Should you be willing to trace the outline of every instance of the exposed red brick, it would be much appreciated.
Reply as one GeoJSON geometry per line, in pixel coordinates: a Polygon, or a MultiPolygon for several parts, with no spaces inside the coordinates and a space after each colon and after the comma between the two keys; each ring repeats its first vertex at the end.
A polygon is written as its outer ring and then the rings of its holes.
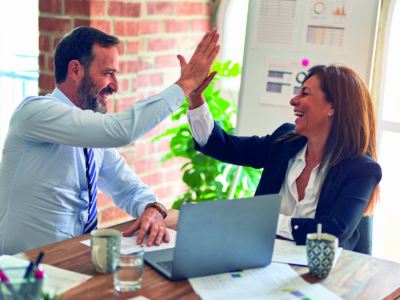
{"type": "Polygon", "coordinates": [[[212,3],[206,3],[205,6],[205,14],[206,16],[210,16],[212,15],[211,4],[212,3]]]}
{"type": "Polygon", "coordinates": [[[159,38],[155,39],[150,39],[148,43],[148,50],[151,51],[161,51],[172,50],[176,48],[176,39],[174,38],[159,38]]]}
{"type": "Polygon", "coordinates": [[[176,56],[177,55],[162,55],[164,56],[160,56],[156,57],[156,68],[162,68],[173,67],[177,67],[181,64],[179,64],[179,61],[176,56]]]}
{"type": "Polygon", "coordinates": [[[150,81],[152,86],[154,86],[161,85],[163,82],[163,73],[153,73],[155,74],[151,74],[150,81]]]}
{"type": "Polygon", "coordinates": [[[177,193],[177,189],[178,187],[174,185],[169,185],[169,186],[157,188],[152,191],[157,195],[159,199],[163,199],[173,197],[175,197],[177,193]]]}
{"type": "Polygon", "coordinates": [[[144,87],[148,86],[148,79],[149,75],[147,74],[141,74],[137,76],[137,86],[140,87],[144,87]]]}
{"type": "Polygon", "coordinates": [[[39,74],[39,88],[50,90],[53,90],[55,87],[55,79],[53,75],[43,74],[39,74]]]}
{"type": "Polygon", "coordinates": [[[115,25],[114,32],[116,36],[138,36],[138,22],[128,21],[115,21],[115,25]]]}
{"type": "Polygon", "coordinates": [[[90,16],[104,16],[105,14],[105,1],[80,0],[65,0],[64,7],[65,14],[73,15],[90,16]]]}
{"type": "Polygon", "coordinates": [[[143,21],[140,21],[139,26],[139,34],[143,35],[148,34],[155,34],[159,33],[159,21],[152,21],[147,20],[143,21]]]}
{"type": "Polygon", "coordinates": [[[74,22],[74,27],[89,26],[95,28],[108,34],[111,34],[112,24],[112,22],[111,21],[103,20],[91,20],[79,19],[75,19],[74,22]]]}
{"type": "Polygon", "coordinates": [[[97,207],[100,208],[106,206],[107,206],[113,203],[111,199],[106,195],[102,193],[98,193],[97,196],[97,207]]]}
{"type": "Polygon", "coordinates": [[[56,48],[56,47],[61,40],[63,38],[54,38],[53,45],[53,50],[52,48],[53,52],[56,48]]]}
{"type": "Polygon", "coordinates": [[[117,207],[116,206],[112,206],[100,211],[99,212],[98,216],[99,218],[99,222],[107,222],[120,218],[128,217],[128,215],[123,211],[117,207]]]}
{"type": "Polygon", "coordinates": [[[40,54],[38,58],[38,59],[39,70],[45,70],[46,66],[45,65],[45,56],[44,54],[40,54]]]}
{"type": "Polygon", "coordinates": [[[124,98],[120,98],[116,99],[115,106],[115,112],[117,113],[124,110],[129,107],[132,106],[135,101],[136,103],[136,97],[122,97],[124,98]]]}
{"type": "MultiPolygon", "coordinates": [[[[146,98],[146,94],[144,92],[140,92],[137,94],[137,98],[139,101],[144,99],[146,98]]],[[[143,139],[154,137],[156,136],[154,135],[155,136],[151,136],[149,133],[143,137],[143,139]]],[[[153,130],[154,132],[154,129],[153,130]]]]}
{"type": "Polygon", "coordinates": [[[136,61],[120,61],[119,64],[120,70],[120,74],[126,74],[133,73],[131,74],[137,73],[138,69],[138,62],[136,61]]]}
{"type": "Polygon", "coordinates": [[[124,17],[130,17],[137,18],[141,17],[141,3],[133,3],[118,1],[110,1],[109,4],[108,14],[111,16],[124,17]]]}
{"type": "Polygon", "coordinates": [[[171,139],[169,138],[164,138],[159,141],[159,150],[162,154],[162,152],[166,152],[170,151],[170,143],[171,139]]]}
{"type": "Polygon", "coordinates": [[[46,32],[60,33],[61,34],[69,33],[71,29],[70,24],[70,17],[59,17],[55,18],[51,17],[39,17],[39,30],[41,33],[46,32]]]}
{"type": "Polygon", "coordinates": [[[159,166],[158,160],[155,158],[147,158],[143,159],[140,159],[135,161],[134,164],[134,169],[137,174],[141,174],[140,173],[152,171],[158,169],[158,164],[159,166]]]}
{"type": "Polygon", "coordinates": [[[202,3],[184,2],[178,2],[176,5],[176,14],[179,15],[185,15],[189,16],[198,15],[202,15],[203,11],[203,5],[202,3]]]}
{"type": "Polygon", "coordinates": [[[107,101],[107,114],[111,114],[114,113],[114,100],[109,98],[107,101]]]}
{"type": "Polygon", "coordinates": [[[166,20],[162,22],[162,29],[164,33],[177,33],[188,32],[189,30],[190,21],[188,20],[166,20]]]}
{"type": "Polygon", "coordinates": [[[161,167],[164,168],[175,166],[182,166],[186,163],[189,162],[189,159],[180,157],[175,157],[171,159],[164,162],[163,162],[161,167]]]}
{"type": "Polygon", "coordinates": [[[165,172],[165,177],[167,182],[178,181],[182,179],[184,171],[183,171],[179,168],[173,170],[165,172]]]}
{"type": "Polygon", "coordinates": [[[52,72],[54,72],[54,57],[52,56],[48,56],[47,59],[47,69],[52,72]]]}
{"type": "Polygon", "coordinates": [[[137,82],[136,78],[133,78],[131,82],[131,90],[132,92],[136,92],[137,88],[137,82]]]}
{"type": "Polygon", "coordinates": [[[165,2],[153,2],[151,3],[147,3],[147,14],[150,15],[173,15],[174,13],[174,5],[173,3],[165,2]]]}
{"type": "Polygon", "coordinates": [[[152,57],[150,57],[150,59],[147,57],[139,57],[139,70],[143,70],[152,69],[154,64],[153,61],[154,58],[152,57]]]}
{"type": "Polygon", "coordinates": [[[146,143],[142,143],[140,144],[136,144],[135,147],[135,157],[139,157],[143,156],[147,154],[147,145],[146,143]]]}
{"type": "Polygon", "coordinates": [[[39,10],[40,12],[55,13],[57,14],[61,13],[61,0],[39,0],[39,10]]]}
{"type": "Polygon", "coordinates": [[[127,151],[129,152],[124,152],[119,154],[124,158],[126,163],[129,165],[131,165],[134,159],[133,154],[135,154],[131,151],[127,151]]]}
{"type": "Polygon", "coordinates": [[[157,152],[157,142],[150,142],[152,141],[148,142],[149,154],[153,154],[157,152]]]}
{"type": "Polygon", "coordinates": [[[160,90],[152,90],[148,92],[148,97],[150,97],[156,95],[160,93],[160,90]]]}
{"type": "Polygon", "coordinates": [[[127,54],[134,54],[138,53],[139,45],[139,41],[133,40],[129,40],[131,41],[127,41],[127,54]]]}
{"type": "Polygon", "coordinates": [[[119,80],[119,90],[117,91],[121,92],[125,92],[129,91],[129,79],[123,79],[119,80]]]}
{"type": "Polygon", "coordinates": [[[125,53],[124,41],[120,41],[120,42],[116,47],[118,54],[119,55],[121,56],[122,55],[125,53]]]}
{"type": "Polygon", "coordinates": [[[204,32],[204,33],[211,30],[212,22],[210,19],[194,19],[196,20],[192,20],[192,32],[204,32]]]}
{"type": "Polygon", "coordinates": [[[50,50],[50,37],[41,35],[39,37],[39,50],[42,51],[49,52],[50,50]]]}
{"type": "Polygon", "coordinates": [[[192,36],[188,37],[186,36],[184,37],[180,37],[178,43],[178,49],[179,51],[194,50],[200,42],[202,38],[202,36],[192,36]]]}
{"type": "Polygon", "coordinates": [[[163,183],[163,173],[159,172],[160,173],[149,174],[151,175],[141,176],[140,178],[146,185],[151,186],[158,185],[162,183],[163,183]]]}

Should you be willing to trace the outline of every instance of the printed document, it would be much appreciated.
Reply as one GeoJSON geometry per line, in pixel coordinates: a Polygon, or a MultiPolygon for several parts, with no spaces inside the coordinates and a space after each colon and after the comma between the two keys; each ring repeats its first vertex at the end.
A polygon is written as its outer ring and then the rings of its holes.
{"type": "Polygon", "coordinates": [[[286,300],[295,299],[330,300],[343,299],[321,285],[317,284],[312,285],[303,280],[289,265],[276,263],[271,263],[268,267],[240,271],[208,276],[189,279],[189,281],[196,293],[204,300],[246,299],[257,300],[255,299],[286,300]]]}
{"type": "MultiPolygon", "coordinates": [[[[169,232],[170,236],[170,242],[168,243],[162,242],[160,246],[151,245],[153,246],[148,247],[146,244],[149,234],[150,233],[147,233],[142,243],[142,245],[137,245],[136,241],[139,232],[134,233],[132,236],[128,237],[122,237],[121,235],[121,247],[127,247],[123,249],[127,252],[121,254],[127,254],[137,252],[141,250],[142,247],[144,251],[145,252],[168,249],[175,248],[176,240],[176,231],[171,229],[165,229],[169,232]]],[[[81,241],[81,243],[85,245],[90,247],[91,243],[90,244],[90,240],[81,241]]]]}

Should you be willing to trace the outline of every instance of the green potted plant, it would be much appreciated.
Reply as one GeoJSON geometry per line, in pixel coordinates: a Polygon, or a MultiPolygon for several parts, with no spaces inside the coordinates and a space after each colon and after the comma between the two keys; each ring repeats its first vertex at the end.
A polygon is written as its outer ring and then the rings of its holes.
{"type": "MultiPolygon", "coordinates": [[[[158,140],[166,136],[172,136],[170,143],[171,151],[162,158],[162,162],[166,161],[175,157],[181,157],[186,158],[190,160],[181,167],[185,171],[182,179],[188,187],[187,191],[174,202],[172,208],[177,209],[184,203],[208,201],[228,198],[229,189],[233,181],[237,167],[226,163],[221,162],[197,152],[194,148],[194,142],[190,131],[189,124],[186,123],[167,130],[159,136],[153,139],[153,141],[158,140]]],[[[221,90],[214,88],[213,84],[210,84],[203,93],[215,122],[225,130],[229,134],[234,134],[237,110],[233,97],[230,99],[223,99],[220,95],[221,90]]],[[[257,170],[252,168],[244,167],[241,172],[233,198],[251,197],[255,191],[261,175],[261,170],[257,170]]],[[[211,72],[219,71],[212,82],[226,78],[235,77],[240,74],[241,70],[238,63],[231,65],[231,61],[224,62],[216,61],[213,66],[211,72]]],[[[186,118],[186,113],[188,106],[188,100],[171,115],[173,121],[178,121],[182,118],[186,118]]]]}

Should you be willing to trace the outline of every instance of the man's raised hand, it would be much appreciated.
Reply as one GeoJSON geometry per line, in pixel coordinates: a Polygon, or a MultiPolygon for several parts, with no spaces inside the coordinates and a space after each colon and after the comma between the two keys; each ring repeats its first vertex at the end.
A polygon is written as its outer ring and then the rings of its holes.
{"type": "Polygon", "coordinates": [[[195,90],[202,85],[207,77],[216,58],[219,52],[220,48],[218,44],[219,36],[216,29],[214,29],[210,32],[207,32],[197,47],[192,57],[188,64],[184,57],[178,54],[178,58],[180,62],[181,70],[181,75],[180,79],[175,83],[180,86],[184,92],[186,97],[191,92],[195,90]]]}

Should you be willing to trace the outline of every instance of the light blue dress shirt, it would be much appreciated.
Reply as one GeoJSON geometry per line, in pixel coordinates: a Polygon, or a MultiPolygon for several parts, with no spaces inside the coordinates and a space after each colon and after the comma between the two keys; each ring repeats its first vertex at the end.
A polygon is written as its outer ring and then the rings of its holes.
{"type": "Polygon", "coordinates": [[[14,254],[81,235],[88,218],[88,196],[83,147],[93,148],[96,165],[98,188],[114,201],[116,205],[133,217],[138,217],[144,210],[146,205],[157,200],[156,196],[127,165],[114,148],[123,146],[133,142],[151,130],[181,105],[185,99],[182,89],[176,85],[172,85],[161,93],[138,102],[120,113],[107,115],[79,109],[58,89],[43,97],[29,97],[23,101],[13,113],[4,146],[2,160],[0,164],[0,254],[14,254]]]}

